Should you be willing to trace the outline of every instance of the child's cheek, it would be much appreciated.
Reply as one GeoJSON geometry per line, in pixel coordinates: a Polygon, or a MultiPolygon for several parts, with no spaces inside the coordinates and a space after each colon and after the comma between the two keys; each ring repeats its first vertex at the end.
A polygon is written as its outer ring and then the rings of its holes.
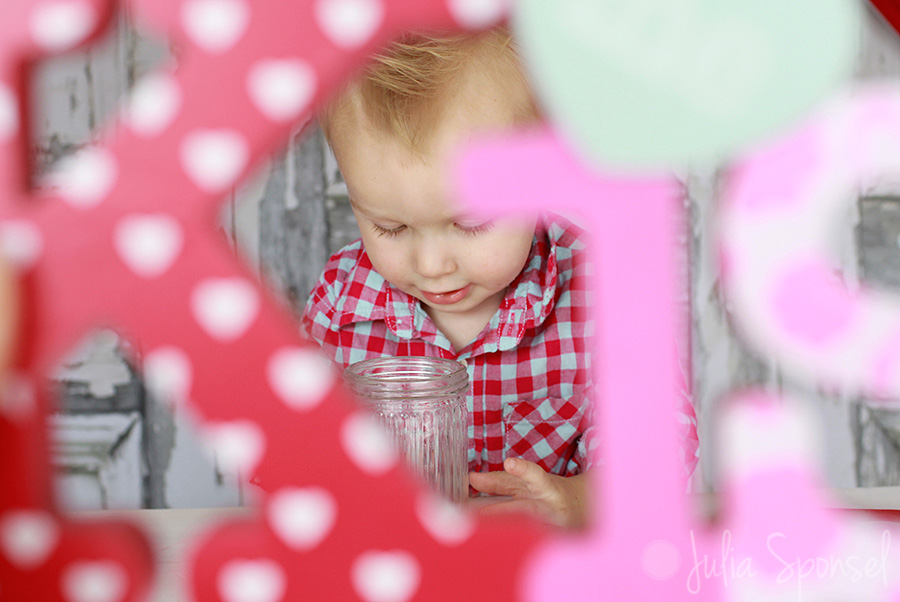
{"type": "Polygon", "coordinates": [[[517,276],[521,273],[528,255],[529,245],[524,254],[519,253],[517,249],[510,249],[511,240],[504,243],[496,244],[482,250],[477,260],[476,276],[484,286],[496,292],[501,290],[513,282],[517,276]]]}
{"type": "Polygon", "coordinates": [[[376,235],[372,234],[367,235],[363,234],[363,240],[364,248],[375,270],[390,283],[396,286],[400,284],[397,277],[399,273],[402,273],[402,266],[409,263],[399,255],[396,249],[391,249],[389,244],[376,235]]]}

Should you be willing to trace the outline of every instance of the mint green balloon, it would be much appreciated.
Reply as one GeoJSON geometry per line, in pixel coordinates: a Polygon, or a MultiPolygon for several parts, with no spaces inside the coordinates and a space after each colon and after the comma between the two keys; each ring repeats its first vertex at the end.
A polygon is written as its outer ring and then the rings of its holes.
{"type": "Polygon", "coordinates": [[[581,152],[602,165],[622,168],[653,169],[691,162],[713,161],[730,158],[757,140],[785,128],[850,77],[860,34],[859,0],[518,0],[512,20],[525,62],[541,102],[550,117],[581,152]]]}

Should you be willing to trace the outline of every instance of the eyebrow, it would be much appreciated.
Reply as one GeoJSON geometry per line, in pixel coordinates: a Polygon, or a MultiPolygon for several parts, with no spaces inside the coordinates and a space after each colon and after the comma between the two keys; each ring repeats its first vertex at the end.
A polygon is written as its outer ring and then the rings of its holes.
{"type": "Polygon", "coordinates": [[[360,205],[353,197],[348,196],[348,201],[352,208],[362,211],[362,212],[367,214],[369,213],[364,206],[360,205]]]}
{"type": "MultiPolygon", "coordinates": [[[[369,219],[403,223],[402,219],[386,215],[379,215],[374,213],[366,207],[358,202],[352,197],[348,195],[348,201],[352,208],[360,211],[369,219]]],[[[458,221],[469,222],[479,225],[495,221],[496,218],[484,218],[475,214],[463,212],[456,215],[446,217],[447,221],[453,221],[454,223],[458,221]]]]}
{"type": "Polygon", "coordinates": [[[348,197],[349,202],[353,208],[359,211],[364,214],[367,218],[372,219],[382,220],[389,221],[399,221],[394,218],[383,215],[374,214],[371,210],[355,201],[352,197],[348,197]]]}

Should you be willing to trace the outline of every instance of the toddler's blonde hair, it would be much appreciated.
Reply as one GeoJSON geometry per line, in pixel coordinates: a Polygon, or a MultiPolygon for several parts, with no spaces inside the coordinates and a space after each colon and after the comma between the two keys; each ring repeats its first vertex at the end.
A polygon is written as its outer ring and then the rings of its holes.
{"type": "Polygon", "coordinates": [[[487,75],[508,98],[513,108],[515,123],[528,123],[539,119],[539,113],[522,69],[514,42],[507,27],[499,27],[484,32],[439,37],[420,34],[410,34],[393,43],[373,60],[337,97],[319,112],[319,123],[330,141],[336,122],[347,116],[348,111],[361,115],[379,132],[394,137],[413,151],[422,151],[443,115],[461,75],[468,69],[476,69],[487,75]]]}

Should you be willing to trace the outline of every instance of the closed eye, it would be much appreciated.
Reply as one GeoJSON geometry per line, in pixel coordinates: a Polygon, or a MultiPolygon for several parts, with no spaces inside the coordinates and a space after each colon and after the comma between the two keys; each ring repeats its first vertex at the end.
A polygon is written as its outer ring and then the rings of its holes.
{"type": "Polygon", "coordinates": [[[400,234],[406,227],[405,225],[398,226],[390,229],[381,227],[376,224],[372,224],[373,229],[377,236],[381,237],[392,238],[400,234]]]}
{"type": "Polygon", "coordinates": [[[495,226],[493,220],[476,225],[468,225],[454,224],[457,229],[468,235],[472,236],[486,232],[490,230],[495,226]]]}

